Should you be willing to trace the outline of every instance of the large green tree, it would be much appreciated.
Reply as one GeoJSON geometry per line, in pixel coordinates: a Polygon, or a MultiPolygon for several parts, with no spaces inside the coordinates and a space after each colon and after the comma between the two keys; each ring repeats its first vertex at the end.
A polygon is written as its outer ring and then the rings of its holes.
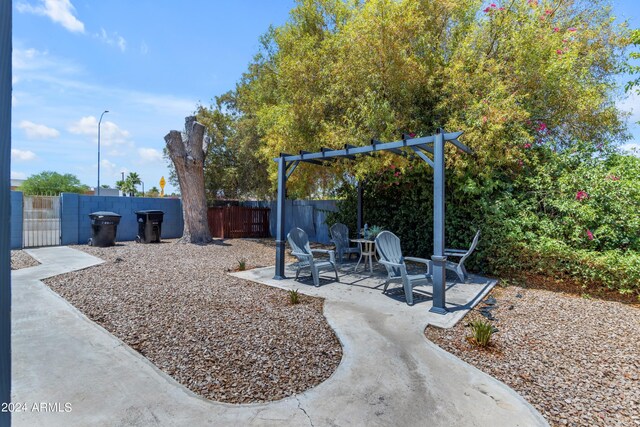
{"type": "MultiPolygon", "coordinates": [[[[486,5],[478,1],[371,0],[366,2],[333,0],[299,0],[287,24],[270,30],[261,40],[261,49],[233,93],[235,115],[232,128],[245,127],[245,133],[260,141],[258,155],[269,169],[271,183],[275,182],[275,163],[270,160],[281,152],[311,151],[345,144],[364,145],[371,139],[396,140],[401,133],[431,134],[437,127],[465,131],[464,142],[476,150],[478,157],[473,160],[450,152],[451,163],[488,179],[506,169],[517,170],[527,152],[526,145],[546,143],[562,150],[580,144],[590,152],[605,151],[626,137],[623,116],[615,107],[616,84],[613,76],[622,64],[623,48],[628,41],[624,27],[615,27],[606,1],[518,1],[486,5]]],[[[296,171],[288,185],[291,196],[307,196],[323,186],[333,187],[345,172],[361,177],[369,170],[393,164],[406,165],[392,156],[383,156],[329,169],[305,165],[296,171]]]]}
{"type": "Polygon", "coordinates": [[[216,199],[262,199],[271,197],[271,186],[267,175],[268,161],[263,157],[258,155],[260,148],[260,139],[256,130],[255,119],[241,114],[236,103],[237,97],[235,92],[229,92],[216,98],[211,108],[199,107],[197,114],[198,121],[206,126],[208,134],[211,140],[208,146],[208,151],[205,161],[205,184],[207,197],[210,202],[216,199]]]}
{"type": "Polygon", "coordinates": [[[61,174],[51,171],[45,171],[38,174],[33,175],[29,177],[22,183],[18,189],[26,195],[57,195],[63,192],[76,193],[83,193],[89,190],[88,186],[81,183],[79,179],[74,174],[61,174]]]}

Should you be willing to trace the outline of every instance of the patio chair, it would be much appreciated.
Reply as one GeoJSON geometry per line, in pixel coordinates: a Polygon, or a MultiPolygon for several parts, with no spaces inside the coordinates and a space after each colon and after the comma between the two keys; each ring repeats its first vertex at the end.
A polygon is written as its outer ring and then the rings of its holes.
{"type": "Polygon", "coordinates": [[[308,235],[300,228],[293,228],[286,237],[292,250],[292,255],[298,259],[297,269],[295,278],[297,281],[301,270],[307,268],[310,270],[313,281],[316,287],[320,286],[319,277],[320,271],[325,270],[334,270],[337,282],[339,282],[337,268],[335,262],[335,253],[333,250],[311,249],[309,243],[308,235]],[[329,255],[329,260],[319,260],[314,257],[313,253],[323,253],[329,255]]]}
{"type": "Polygon", "coordinates": [[[460,281],[464,283],[469,277],[467,272],[464,266],[464,263],[468,257],[472,254],[476,247],[478,243],[480,235],[480,230],[478,230],[468,250],[452,249],[445,249],[444,255],[448,257],[460,257],[459,262],[447,261],[445,268],[452,271],[456,272],[460,281]]]}
{"type": "Polygon", "coordinates": [[[400,240],[394,233],[387,231],[380,232],[375,240],[376,247],[379,257],[379,262],[384,265],[387,271],[388,276],[382,293],[386,293],[388,287],[391,282],[399,282],[403,285],[406,301],[408,305],[413,305],[413,287],[420,285],[425,284],[430,282],[431,275],[430,268],[430,260],[412,257],[403,257],[400,244],[400,240]],[[405,261],[410,261],[425,264],[426,268],[425,273],[415,274],[408,274],[405,261]]]}
{"type": "Polygon", "coordinates": [[[349,259],[352,254],[360,255],[360,251],[359,247],[354,247],[350,246],[349,233],[348,227],[344,224],[340,223],[336,223],[330,227],[331,240],[335,245],[339,263],[343,262],[344,255],[347,254],[349,259]]]}

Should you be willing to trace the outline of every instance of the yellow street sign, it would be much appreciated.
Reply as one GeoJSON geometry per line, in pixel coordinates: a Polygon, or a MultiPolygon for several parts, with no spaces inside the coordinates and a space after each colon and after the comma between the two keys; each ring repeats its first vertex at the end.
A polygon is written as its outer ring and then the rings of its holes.
{"type": "Polygon", "coordinates": [[[162,176],[160,180],[159,184],[161,188],[161,192],[160,197],[164,197],[164,189],[166,182],[164,176],[162,176]]]}

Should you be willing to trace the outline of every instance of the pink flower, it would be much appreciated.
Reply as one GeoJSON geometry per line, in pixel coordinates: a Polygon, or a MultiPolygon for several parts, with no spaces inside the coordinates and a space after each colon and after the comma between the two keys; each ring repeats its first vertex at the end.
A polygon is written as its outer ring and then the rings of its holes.
{"type": "Polygon", "coordinates": [[[491,11],[490,7],[486,7],[488,8],[484,9],[484,13],[489,13],[491,11]]]}
{"type": "Polygon", "coordinates": [[[586,231],[587,236],[589,240],[593,240],[594,238],[593,234],[588,228],[586,231]]]}
{"type": "Polygon", "coordinates": [[[525,143],[524,146],[525,149],[530,149],[532,146],[532,144],[530,143],[525,143]]]}
{"type": "Polygon", "coordinates": [[[577,28],[571,27],[567,29],[567,31],[571,32],[575,32],[578,30],[576,29],[577,28]]]}
{"type": "Polygon", "coordinates": [[[394,176],[398,177],[400,174],[399,170],[398,172],[397,170],[394,174],[394,176]]]}
{"type": "Polygon", "coordinates": [[[567,39],[563,39],[562,42],[562,43],[566,43],[569,41],[567,39]]]}
{"type": "Polygon", "coordinates": [[[557,27],[554,27],[553,30],[554,32],[558,32],[561,30],[557,27]]]}
{"type": "Polygon", "coordinates": [[[506,10],[505,9],[504,7],[501,7],[497,10],[502,11],[506,10]]]}
{"type": "Polygon", "coordinates": [[[488,120],[486,116],[483,116],[482,119],[483,124],[486,124],[487,120],[488,120]]]}
{"type": "Polygon", "coordinates": [[[589,197],[588,193],[582,190],[581,190],[576,193],[576,200],[581,201],[585,199],[589,198],[589,197]]]}
{"type": "Polygon", "coordinates": [[[559,55],[561,55],[565,52],[563,50],[559,49],[555,52],[559,55]]]}
{"type": "Polygon", "coordinates": [[[416,134],[414,133],[409,133],[409,137],[411,138],[415,138],[416,136],[416,134]]]}
{"type": "Polygon", "coordinates": [[[493,3],[491,4],[490,5],[491,8],[495,8],[498,6],[494,3],[493,3]]]}
{"type": "Polygon", "coordinates": [[[546,9],[545,11],[545,15],[550,15],[554,12],[550,9],[546,9]]]}
{"type": "Polygon", "coordinates": [[[390,169],[392,170],[396,168],[395,165],[391,164],[393,165],[390,165],[390,169]]]}
{"type": "Polygon", "coordinates": [[[522,167],[523,166],[523,162],[520,158],[518,161],[518,165],[522,167]]]}
{"type": "Polygon", "coordinates": [[[547,126],[544,122],[540,122],[538,128],[537,127],[538,132],[544,132],[548,130],[547,126]]]}
{"type": "Polygon", "coordinates": [[[528,0],[528,4],[533,7],[537,6],[538,4],[538,0],[528,0]]]}

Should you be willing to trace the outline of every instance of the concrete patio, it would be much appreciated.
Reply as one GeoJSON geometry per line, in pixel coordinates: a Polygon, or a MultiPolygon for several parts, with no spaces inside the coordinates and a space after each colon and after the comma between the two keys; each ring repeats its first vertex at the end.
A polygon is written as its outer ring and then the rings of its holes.
{"type": "Polygon", "coordinates": [[[408,306],[405,301],[402,286],[396,283],[390,285],[386,294],[382,293],[387,272],[379,263],[374,263],[373,272],[370,272],[368,265],[364,269],[362,263],[355,272],[356,263],[346,262],[339,266],[339,283],[335,281],[335,277],[332,271],[322,271],[320,287],[314,287],[308,269],[301,271],[299,281],[295,281],[295,272],[294,263],[286,266],[287,280],[274,280],[275,267],[268,267],[233,273],[234,276],[275,287],[289,290],[296,289],[301,293],[320,297],[333,301],[356,305],[366,305],[386,316],[400,316],[411,319],[423,328],[429,325],[445,328],[451,328],[467,314],[496,284],[495,280],[472,274],[466,283],[460,283],[454,274],[447,273],[446,294],[446,304],[449,311],[446,315],[437,314],[429,311],[432,306],[432,285],[414,287],[414,306],[408,306]]]}
{"type": "MultiPolygon", "coordinates": [[[[64,247],[52,247],[27,251],[43,265],[12,272],[12,401],[32,405],[39,402],[50,403],[51,410],[13,413],[13,426],[28,426],[212,425],[221,426],[253,425],[284,426],[392,426],[532,426],[548,425],[536,410],[509,387],[447,353],[425,339],[423,332],[424,325],[432,320],[426,300],[411,307],[400,301],[382,294],[375,280],[354,275],[351,283],[328,283],[318,288],[283,280],[273,285],[325,296],[324,314],[343,346],[343,359],[335,372],[328,380],[303,393],[270,403],[242,405],[223,404],[201,398],[158,369],[145,358],[82,314],[40,281],[46,277],[99,264],[101,260],[85,253],[64,247]]],[[[443,324],[453,322],[465,310],[460,308],[480,298],[493,284],[484,282],[465,298],[454,300],[456,284],[448,292],[455,310],[443,324]]],[[[269,282],[269,268],[238,274],[269,282]]],[[[345,282],[351,275],[343,275],[345,282]]]]}

